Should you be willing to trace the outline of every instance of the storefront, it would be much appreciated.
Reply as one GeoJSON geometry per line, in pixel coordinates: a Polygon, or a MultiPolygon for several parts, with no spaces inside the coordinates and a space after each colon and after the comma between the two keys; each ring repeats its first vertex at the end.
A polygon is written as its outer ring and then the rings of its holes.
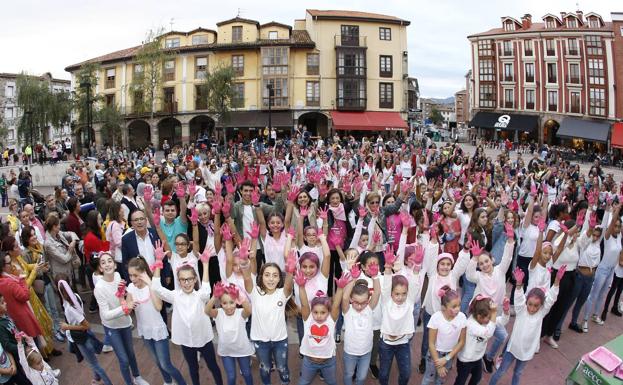
{"type": "Polygon", "coordinates": [[[618,164],[623,158],[623,123],[619,122],[612,125],[611,140],[611,145],[613,157],[614,164],[618,164]]]}
{"type": "MultiPolygon", "coordinates": [[[[263,135],[266,139],[268,131],[266,129],[269,125],[269,113],[265,111],[236,111],[230,112],[227,120],[220,119],[216,124],[217,127],[223,129],[216,132],[226,132],[227,139],[237,138],[240,139],[246,138],[251,139],[255,138],[259,135],[263,135]]],[[[270,124],[277,129],[278,137],[290,136],[293,128],[293,116],[291,111],[273,111],[270,115],[270,124]]]]}
{"type": "Polygon", "coordinates": [[[367,136],[374,136],[381,134],[386,137],[395,137],[407,133],[408,127],[406,122],[398,112],[379,112],[375,111],[355,112],[351,112],[331,111],[331,115],[334,131],[348,131],[348,134],[358,137],[367,136]]]}
{"type": "Polygon", "coordinates": [[[565,147],[570,147],[588,154],[595,153],[604,153],[608,150],[607,146],[610,135],[611,126],[609,122],[585,120],[566,117],[563,120],[556,134],[556,136],[562,140],[561,144],[565,147]]]}
{"type": "Polygon", "coordinates": [[[490,140],[508,139],[514,142],[526,142],[530,140],[537,140],[538,132],[538,116],[534,115],[514,114],[507,114],[479,111],[470,122],[470,126],[478,129],[480,137],[490,140]]]}

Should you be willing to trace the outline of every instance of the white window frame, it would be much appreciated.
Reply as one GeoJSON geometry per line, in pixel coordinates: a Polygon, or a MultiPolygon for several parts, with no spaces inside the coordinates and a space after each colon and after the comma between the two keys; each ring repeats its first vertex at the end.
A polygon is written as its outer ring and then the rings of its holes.
{"type": "Polygon", "coordinates": [[[269,31],[268,34],[268,39],[270,40],[274,40],[278,39],[278,31],[269,31]]]}
{"type": "Polygon", "coordinates": [[[536,108],[536,90],[534,89],[525,89],[524,92],[524,108],[527,110],[535,110],[536,108]],[[532,98],[533,108],[528,108],[527,106],[528,100],[527,96],[529,92],[532,92],[532,98]]]}
{"type": "Polygon", "coordinates": [[[174,38],[169,38],[165,39],[165,48],[175,48],[180,47],[180,38],[178,37],[174,38]]]}

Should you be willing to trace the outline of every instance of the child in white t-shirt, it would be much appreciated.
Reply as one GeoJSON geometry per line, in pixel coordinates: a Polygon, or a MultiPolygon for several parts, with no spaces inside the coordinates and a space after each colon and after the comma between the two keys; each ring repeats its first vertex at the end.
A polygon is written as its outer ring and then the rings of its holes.
{"type": "Polygon", "coordinates": [[[421,385],[428,385],[434,383],[438,385],[443,383],[448,373],[452,366],[452,359],[462,350],[465,343],[466,335],[466,316],[460,312],[460,298],[457,292],[448,286],[444,286],[436,293],[441,299],[441,309],[433,314],[428,322],[429,336],[429,349],[426,359],[426,368],[423,380],[421,385]]]}

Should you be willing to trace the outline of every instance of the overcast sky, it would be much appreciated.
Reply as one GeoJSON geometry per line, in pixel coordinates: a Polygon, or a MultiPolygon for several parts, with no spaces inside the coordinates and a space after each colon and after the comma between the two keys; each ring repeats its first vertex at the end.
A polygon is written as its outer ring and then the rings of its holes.
{"type": "MultiPolygon", "coordinates": [[[[0,72],[26,72],[35,74],[51,71],[54,77],[70,79],[65,67],[93,57],[140,44],[149,28],[169,27],[173,17],[173,30],[186,31],[199,27],[216,29],[216,23],[234,17],[241,9],[241,17],[257,20],[261,23],[275,20],[292,26],[294,19],[305,17],[305,9],[345,9],[380,13],[396,16],[411,21],[408,31],[409,61],[409,74],[418,78],[422,97],[448,97],[465,87],[464,76],[470,65],[469,45],[466,36],[500,26],[500,16],[511,16],[518,19],[525,13],[530,13],[537,22],[545,13],[573,12],[577,7],[577,0],[526,0],[519,2],[487,0],[442,0],[426,1],[388,0],[314,0],[285,1],[281,0],[252,1],[248,0],[229,1],[183,0],[166,1],[154,0],[109,0],[105,2],[89,0],[21,0],[17,1],[3,1],[0,22],[0,40],[3,46],[0,62],[0,72]]],[[[586,13],[591,11],[601,14],[605,21],[610,21],[610,12],[623,11],[623,3],[619,0],[579,1],[579,8],[586,13]]]]}

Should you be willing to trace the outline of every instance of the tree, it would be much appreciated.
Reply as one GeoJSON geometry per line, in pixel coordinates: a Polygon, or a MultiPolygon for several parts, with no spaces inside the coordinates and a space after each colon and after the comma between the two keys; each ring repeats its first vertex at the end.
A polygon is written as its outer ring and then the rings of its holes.
{"type": "Polygon", "coordinates": [[[204,95],[207,99],[207,107],[209,111],[217,115],[222,127],[225,127],[230,117],[230,111],[234,97],[233,85],[235,76],[234,68],[230,65],[225,65],[221,61],[213,70],[206,74],[205,79],[199,87],[201,95],[204,95]]]}
{"type": "Polygon", "coordinates": [[[443,116],[437,108],[433,107],[431,110],[430,118],[432,122],[436,125],[442,123],[444,120],[443,116]]]}
{"type": "Polygon", "coordinates": [[[71,113],[72,104],[70,94],[65,91],[52,91],[50,83],[39,77],[31,76],[25,73],[21,73],[16,80],[17,97],[16,101],[23,114],[17,126],[18,136],[22,141],[32,145],[45,140],[45,130],[51,126],[55,127],[59,127],[69,122],[71,113]]]}
{"type": "Polygon", "coordinates": [[[117,106],[111,105],[113,106],[106,106],[97,110],[94,116],[94,121],[101,123],[101,132],[104,143],[108,143],[112,146],[115,146],[115,143],[120,144],[121,142],[121,131],[123,123],[123,118],[117,106]]]}
{"type": "Polygon", "coordinates": [[[134,68],[132,81],[130,86],[135,112],[140,113],[149,112],[152,120],[155,114],[157,101],[161,98],[161,92],[163,80],[163,69],[165,62],[173,58],[175,51],[168,49],[163,49],[164,36],[164,29],[161,28],[157,31],[150,30],[142,46],[136,54],[134,58],[135,68],[134,68]]]}

